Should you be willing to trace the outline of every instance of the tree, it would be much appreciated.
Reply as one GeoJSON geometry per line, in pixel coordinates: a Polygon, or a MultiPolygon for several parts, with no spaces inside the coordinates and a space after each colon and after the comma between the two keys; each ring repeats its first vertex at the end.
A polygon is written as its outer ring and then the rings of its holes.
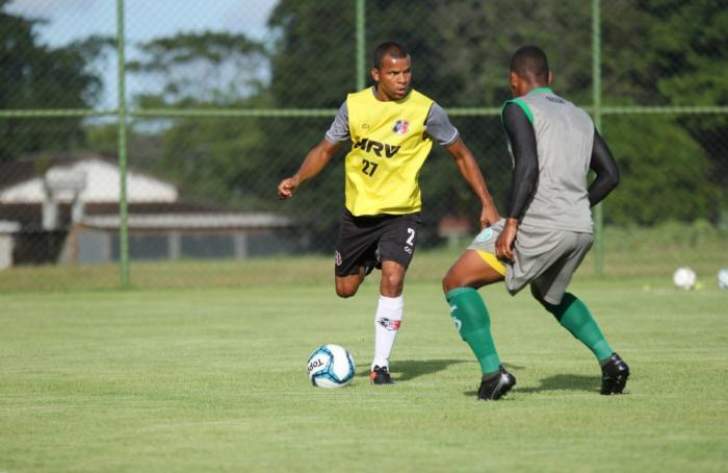
{"type": "MultiPolygon", "coordinates": [[[[728,24],[728,14],[720,2],[705,0],[642,0],[626,9],[620,9],[618,5],[605,5],[604,80],[605,101],[611,105],[712,105],[728,103],[728,80],[722,72],[728,67],[728,37],[724,34],[728,24]]],[[[655,222],[674,218],[684,221],[703,219],[718,220],[721,206],[720,190],[728,187],[728,152],[722,137],[728,135],[728,122],[724,116],[697,115],[647,115],[642,117],[616,116],[607,120],[606,133],[617,151],[626,150],[632,161],[630,169],[641,170],[624,181],[618,193],[642,196],[630,205],[633,220],[642,223],[655,222]],[[654,197],[649,199],[640,191],[652,187],[655,191],[654,197]],[[651,171],[643,166],[648,162],[655,166],[651,171]],[[636,127],[623,125],[640,121],[636,127]]],[[[619,221],[625,221],[623,211],[618,209],[615,215],[619,221]]],[[[723,192],[723,208],[728,208],[728,194],[723,192]]],[[[612,214],[608,203],[608,216],[612,214]]]]}
{"type": "MultiPolygon", "coordinates": [[[[728,24],[728,13],[715,1],[664,0],[639,2],[626,8],[618,3],[602,2],[603,55],[603,101],[609,104],[686,105],[725,103],[728,98],[728,80],[720,71],[728,67],[728,38],[724,33],[728,24]]],[[[715,221],[718,189],[727,187],[728,152],[719,137],[728,135],[725,117],[687,117],[621,116],[605,119],[606,136],[624,167],[622,185],[606,204],[608,221],[623,223],[630,221],[649,224],[673,218],[683,220],[710,218],[715,221]],[[660,198],[647,199],[647,188],[660,198]],[[655,166],[650,173],[645,163],[655,166]],[[632,201],[624,206],[624,196],[632,201]]],[[[579,104],[590,104],[592,94],[591,65],[591,4],[573,0],[568,2],[540,3],[513,0],[506,6],[493,1],[487,9],[472,2],[450,2],[437,13],[438,22],[432,26],[443,39],[448,63],[462,70],[458,75],[472,79],[457,87],[453,99],[463,104],[468,94],[478,99],[480,90],[485,104],[498,104],[504,97],[505,72],[510,54],[518,46],[529,43],[541,45],[548,53],[555,78],[555,90],[579,104]]],[[[500,158],[485,146],[478,151],[489,160],[500,158]]],[[[496,184],[500,183],[501,169],[496,169],[496,184]]]]}
{"type": "Polygon", "coordinates": [[[140,45],[142,59],[129,62],[128,71],[140,77],[148,77],[160,86],[158,91],[147,93],[136,98],[142,106],[187,105],[226,106],[239,103],[241,98],[254,95],[261,90],[267,57],[263,46],[241,34],[206,31],[201,33],[182,33],[169,37],[156,38],[140,45]]]}
{"type": "MultiPolygon", "coordinates": [[[[654,2],[641,1],[641,7],[650,12],[660,20],[651,23],[658,58],[662,67],[657,76],[657,88],[668,103],[676,105],[728,105],[728,78],[725,73],[728,68],[728,12],[722,2],[705,0],[693,1],[661,1],[654,2]]],[[[710,185],[703,187],[715,194],[706,216],[714,221],[722,218],[724,224],[728,219],[728,139],[728,120],[725,115],[680,116],[679,122],[701,146],[710,161],[710,165],[705,170],[705,175],[710,185]]],[[[695,163],[698,167],[703,163],[695,163]]]]}
{"type": "MultiPolygon", "coordinates": [[[[267,191],[266,168],[268,159],[262,148],[263,138],[258,118],[216,118],[186,118],[155,120],[136,119],[130,135],[130,161],[138,167],[148,169],[173,181],[181,187],[187,199],[250,209],[262,209],[272,201],[262,197],[267,191]],[[145,151],[150,145],[158,149],[158,156],[145,151]]],[[[143,78],[152,78],[158,87],[134,98],[140,108],[158,107],[173,108],[252,108],[265,106],[267,99],[262,83],[267,59],[262,45],[240,34],[207,31],[200,33],[182,33],[169,37],[156,38],[140,45],[142,57],[129,65],[129,72],[143,78]]]]}
{"type": "MultiPolygon", "coordinates": [[[[592,54],[591,3],[582,1],[538,2],[527,0],[496,0],[489,2],[423,0],[415,3],[368,0],[366,18],[367,55],[378,42],[393,39],[407,44],[413,55],[414,86],[447,108],[480,106],[499,107],[509,95],[506,81],[510,54],[523,44],[538,44],[546,50],[556,77],[555,90],[582,106],[592,102],[592,54]]],[[[728,65],[728,13],[720,2],[705,0],[646,0],[627,5],[613,2],[602,2],[603,70],[603,102],[610,105],[722,104],[728,100],[728,80],[722,72],[728,65]]],[[[624,168],[621,186],[606,204],[608,222],[650,224],[673,218],[688,220],[717,217],[719,189],[727,188],[728,178],[724,136],[728,136],[725,117],[643,117],[610,115],[604,119],[606,137],[624,168]],[[650,172],[643,167],[648,163],[655,168],[650,172]],[[648,190],[660,199],[647,198],[648,190]]],[[[271,93],[278,106],[337,107],[354,84],[354,10],[349,3],[280,1],[269,23],[279,30],[278,41],[272,53],[273,75],[271,93]]],[[[497,117],[456,117],[452,120],[475,153],[500,204],[510,183],[510,161],[497,117]]],[[[448,158],[437,147],[420,175],[428,218],[431,223],[447,213],[465,214],[474,219],[478,212],[466,187],[462,186],[448,158]]],[[[333,232],[341,200],[341,166],[337,166],[308,189],[305,197],[289,205],[300,216],[308,216],[324,234],[333,232]],[[302,207],[327,209],[320,214],[306,213],[302,207]]],[[[318,129],[312,120],[276,124],[269,131],[270,147],[287,165],[280,170],[282,176],[294,170],[307,147],[320,139],[328,121],[323,119],[318,129]]]]}
{"type": "MultiPolygon", "coordinates": [[[[92,108],[98,98],[102,84],[99,74],[91,68],[91,64],[99,57],[110,43],[110,39],[94,36],[56,49],[39,43],[37,32],[38,21],[7,13],[8,0],[0,0],[0,84],[0,109],[39,109],[92,108]]],[[[31,122],[19,119],[0,119],[0,159],[13,159],[23,152],[72,148],[82,145],[84,136],[81,118],[65,118],[61,119],[44,119],[31,122]]]]}
{"type": "MultiPolygon", "coordinates": [[[[328,250],[343,203],[343,168],[340,156],[294,200],[278,207],[273,194],[277,180],[295,171],[307,150],[321,139],[337,107],[356,86],[355,19],[354,2],[280,0],[269,20],[276,42],[268,49],[241,35],[207,32],[156,39],[140,46],[145,57],[131,65],[132,73],[159,80],[159,89],[136,99],[141,106],[207,107],[214,106],[330,109],[331,115],[251,119],[174,119],[157,128],[163,153],[155,166],[194,195],[254,208],[274,206],[305,222],[315,245],[328,250]]],[[[549,3],[520,0],[486,2],[424,0],[416,4],[373,0],[367,2],[367,69],[371,49],[382,40],[397,39],[411,47],[416,87],[447,108],[479,106],[498,107],[509,95],[506,82],[509,57],[516,48],[527,43],[539,44],[548,52],[556,77],[555,89],[578,104],[589,105],[592,95],[591,4],[577,0],[549,3]]],[[[607,216],[614,222],[655,223],[668,218],[690,219],[710,215],[715,188],[700,186],[709,172],[704,124],[694,125],[680,119],[605,118],[606,135],[624,169],[622,185],[607,205],[607,216]],[[665,170],[657,177],[642,167],[646,162],[665,170]],[[691,190],[685,193],[664,191],[682,186],[691,190]],[[645,198],[646,193],[658,193],[660,202],[645,198]],[[644,136],[655,142],[644,147],[644,136]]],[[[706,31],[691,26],[671,52],[670,30],[659,26],[670,6],[693,26],[704,11],[677,0],[668,2],[640,2],[626,12],[604,4],[604,101],[609,104],[669,104],[675,89],[700,67],[702,59],[689,59],[692,66],[669,71],[667,66],[680,48],[720,32],[721,11],[715,11],[706,31]],[[642,48],[634,47],[638,37],[642,48]]],[[[436,148],[421,175],[427,218],[432,223],[450,212],[477,218],[477,205],[459,177],[447,154],[436,148]]],[[[476,153],[497,199],[502,201],[510,184],[510,163],[498,117],[453,117],[465,141],[476,153]]]]}
{"type": "Polygon", "coordinates": [[[711,206],[715,204],[716,188],[705,184],[710,165],[702,149],[684,128],[680,127],[672,117],[618,116],[605,118],[605,128],[609,130],[610,144],[618,162],[622,174],[629,177],[621,180],[620,185],[607,201],[606,211],[609,222],[621,225],[633,224],[650,225],[672,220],[689,222],[710,214],[711,206]],[[619,138],[611,141],[612,136],[619,138]]]}
{"type": "MultiPolygon", "coordinates": [[[[354,3],[333,1],[299,2],[283,0],[274,9],[268,23],[277,33],[277,39],[272,49],[270,93],[273,106],[283,108],[320,108],[337,109],[348,92],[354,91],[356,87],[355,24],[354,3]]],[[[335,234],[338,218],[343,208],[343,181],[342,151],[316,180],[304,184],[305,188],[293,199],[278,207],[306,225],[313,247],[329,250],[331,238],[335,234]]],[[[271,118],[262,122],[268,159],[266,174],[274,178],[270,181],[269,196],[274,200],[276,183],[282,178],[295,172],[307,151],[322,139],[334,115],[329,116],[288,119],[271,118]]]]}

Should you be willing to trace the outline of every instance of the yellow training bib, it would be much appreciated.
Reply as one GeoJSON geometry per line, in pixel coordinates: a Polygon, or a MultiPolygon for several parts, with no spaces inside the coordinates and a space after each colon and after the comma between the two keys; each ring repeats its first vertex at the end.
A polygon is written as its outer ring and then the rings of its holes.
{"type": "Polygon", "coordinates": [[[421,208],[421,194],[418,181],[420,170],[432,147],[432,140],[426,133],[425,121],[433,101],[413,89],[406,97],[399,101],[379,101],[371,88],[347,95],[347,105],[349,126],[352,148],[345,158],[345,183],[346,207],[354,216],[385,214],[406,214],[418,212],[421,208]]]}

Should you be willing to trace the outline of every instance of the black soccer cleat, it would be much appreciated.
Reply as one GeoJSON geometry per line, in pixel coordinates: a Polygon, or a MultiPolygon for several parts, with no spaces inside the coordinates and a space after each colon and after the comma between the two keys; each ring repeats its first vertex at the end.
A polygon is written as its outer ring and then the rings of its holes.
{"type": "Polygon", "coordinates": [[[501,366],[499,373],[487,377],[484,375],[478,391],[478,398],[484,400],[497,400],[509,392],[516,384],[516,378],[501,366]]]}
{"type": "Polygon", "coordinates": [[[621,394],[625,387],[628,378],[630,374],[629,366],[621,359],[617,353],[613,353],[602,365],[602,383],[600,392],[602,395],[621,394]]]}
{"type": "Polygon", "coordinates": [[[376,366],[376,364],[369,375],[370,383],[379,385],[394,384],[388,369],[385,365],[385,367],[376,366]]]}

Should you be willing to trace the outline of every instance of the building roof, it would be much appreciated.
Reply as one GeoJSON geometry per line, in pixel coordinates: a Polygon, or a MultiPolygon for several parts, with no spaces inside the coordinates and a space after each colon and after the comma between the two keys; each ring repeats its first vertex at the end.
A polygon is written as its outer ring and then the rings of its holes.
{"type": "MultiPolygon", "coordinates": [[[[55,154],[29,155],[20,160],[0,163],[0,203],[20,203],[43,202],[51,192],[55,201],[69,202],[76,198],[84,202],[117,202],[120,194],[120,172],[116,160],[107,156],[94,153],[80,153],[71,155],[67,153],[53,153],[55,154]]],[[[129,202],[175,202],[178,198],[177,188],[171,183],[132,169],[127,170],[127,197],[129,202]]]]}
{"type": "MultiPolygon", "coordinates": [[[[83,152],[79,153],[48,153],[29,155],[18,161],[0,162],[0,221],[6,221],[16,232],[19,226],[24,232],[43,231],[43,204],[49,197],[49,192],[56,192],[52,197],[57,206],[59,228],[67,228],[71,225],[72,203],[76,197],[83,204],[83,216],[78,223],[86,227],[107,230],[119,229],[119,204],[120,174],[115,158],[94,153],[83,152]],[[55,180],[60,183],[60,191],[49,190],[55,180]]],[[[258,228],[289,227],[293,222],[288,218],[277,214],[260,212],[236,212],[222,207],[179,201],[175,185],[144,173],[128,170],[127,188],[129,228],[142,230],[183,229],[197,230],[204,229],[258,228]]]]}
{"type": "Polygon", "coordinates": [[[84,152],[53,152],[31,153],[22,155],[19,159],[10,161],[0,161],[0,189],[5,189],[21,182],[26,181],[43,174],[49,168],[55,166],[66,166],[73,162],[91,159],[97,159],[113,164],[118,163],[116,157],[86,151],[84,152]]]}

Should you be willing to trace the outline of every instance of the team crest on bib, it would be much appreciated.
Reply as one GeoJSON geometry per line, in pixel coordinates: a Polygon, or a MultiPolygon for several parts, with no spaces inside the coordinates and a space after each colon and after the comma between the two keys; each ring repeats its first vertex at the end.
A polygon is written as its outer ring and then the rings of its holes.
{"type": "Polygon", "coordinates": [[[479,233],[476,238],[475,241],[480,243],[489,241],[493,236],[494,232],[491,228],[486,228],[479,233]]]}
{"type": "Polygon", "coordinates": [[[397,120],[393,128],[393,131],[398,134],[403,135],[407,133],[409,129],[409,122],[406,120],[397,120]]]}

